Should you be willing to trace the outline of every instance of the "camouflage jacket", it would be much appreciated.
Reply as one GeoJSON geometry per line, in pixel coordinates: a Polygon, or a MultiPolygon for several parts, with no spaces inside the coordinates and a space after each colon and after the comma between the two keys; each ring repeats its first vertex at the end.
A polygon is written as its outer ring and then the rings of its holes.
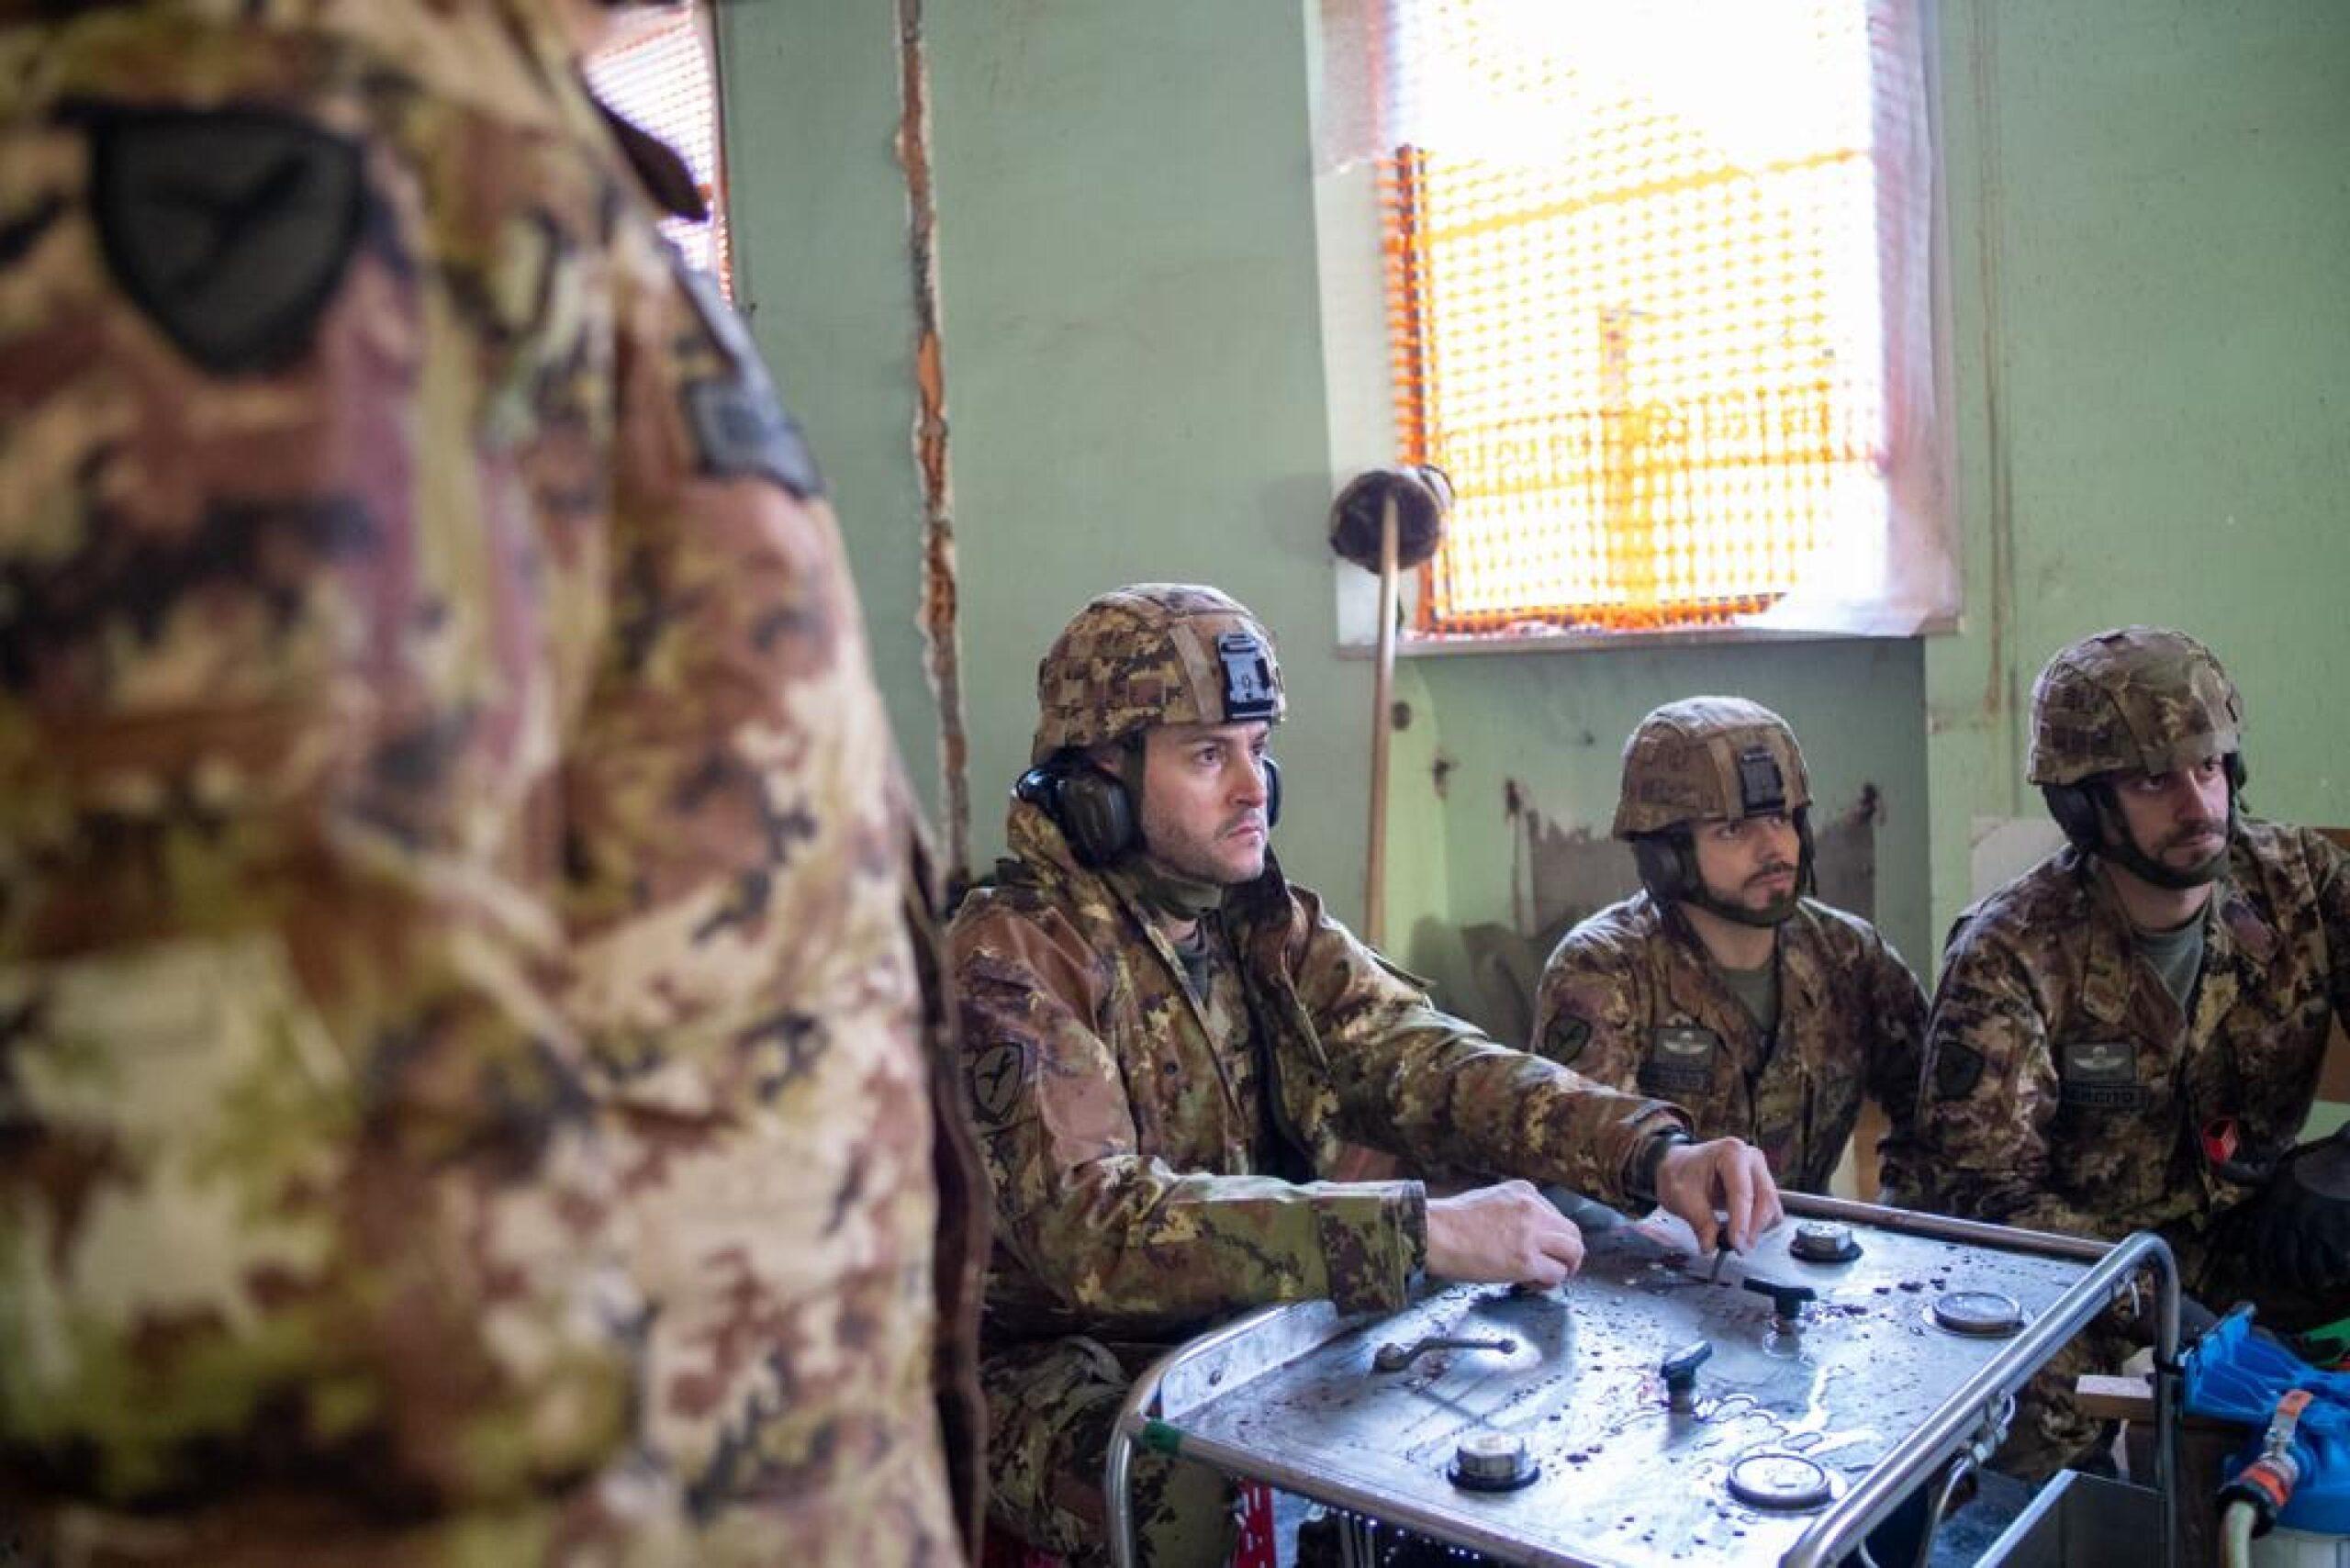
{"type": "Polygon", "coordinates": [[[1129,1340],[1159,1339],[1255,1304],[1327,1297],[1352,1310],[1399,1306],[1425,1255],[1425,1198],[1418,1182],[1321,1182],[1350,1141],[1401,1155],[1419,1168],[1444,1167],[1526,1177],[1620,1198],[1628,1167],[1651,1136],[1685,1124],[1673,1107],[1595,1088],[1569,1071],[1495,1044],[1433,1007],[1420,985],[1388,966],[1273,868],[1230,894],[1221,914],[1242,969],[1270,1106],[1234,1092],[1182,980],[1177,955],[1119,879],[1080,869],[1045,813],[1018,803],[1008,825],[1017,860],[998,885],[975,890],[951,927],[970,1096],[997,1200],[997,1239],[987,1299],[990,1342],[1078,1332],[1129,1340]],[[1262,1170],[1256,1154],[1269,1109],[1278,1132],[1279,1170],[1262,1170]]]}
{"type": "Polygon", "coordinates": [[[909,822],[834,522],[740,323],[658,241],[651,203],[584,89],[551,0],[54,6],[0,0],[0,1512],[31,1544],[151,1562],[903,1561],[956,1546],[933,1385],[942,1250],[917,957],[903,924],[909,822]]]}
{"type": "Polygon", "coordinates": [[[1925,1000],[1918,982],[1897,954],[1867,922],[1808,899],[1776,930],[1780,1014],[1775,1034],[1766,1036],[1722,980],[1694,933],[1644,892],[1595,913],[1569,932],[1548,961],[1538,989],[1532,1048],[1598,1081],[1673,1099],[1694,1115],[1699,1137],[1744,1138],[1762,1149],[1778,1182],[1795,1191],[1823,1193],[1851,1137],[1863,1093],[1886,1109],[1893,1129],[1883,1148],[1885,1185],[1898,1190],[1915,1099],[1924,1029],[1925,1000]]]}
{"type": "Polygon", "coordinates": [[[2248,1191],[2213,1169],[2199,1136],[2207,1124],[2233,1121],[2240,1161],[2269,1161],[2291,1144],[2309,1113],[2331,1023],[2350,1009],[2350,866],[2340,850],[2308,831],[2243,819],[2204,916],[2206,952],[2190,1006],[2182,1011],[2150,964],[2135,955],[2121,902],[2089,859],[2067,847],[1970,909],[1954,926],[1930,1023],[1919,1126],[1924,1205],[1955,1215],[2111,1239],[2138,1228],[2162,1229],[2180,1249],[2191,1281],[2199,1241],[2215,1212],[2248,1191]]]}

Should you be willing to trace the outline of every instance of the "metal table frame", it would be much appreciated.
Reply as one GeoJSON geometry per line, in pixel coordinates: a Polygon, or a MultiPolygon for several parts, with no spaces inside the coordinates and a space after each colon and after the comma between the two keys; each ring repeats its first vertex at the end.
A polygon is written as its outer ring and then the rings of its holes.
{"type": "MultiPolygon", "coordinates": [[[[2177,1379],[2180,1289],[2176,1260],[2160,1237],[2139,1231],[2115,1244],[1801,1194],[1783,1195],[1790,1216],[1830,1219],[1931,1238],[2091,1262],[2092,1268],[1821,1514],[1780,1561],[1781,1568],[1821,1568],[1852,1550],[1909,1494],[1942,1472],[1945,1482],[1927,1524],[1931,1537],[1952,1486],[1979,1457],[1968,1451],[2001,1406],[2148,1267],[2157,1272],[2155,1489],[2163,1500],[2160,1562],[2175,1568],[2178,1537],[2176,1467],[2177,1379]]],[[[1226,1391],[1367,1320],[1341,1316],[1325,1302],[1259,1308],[1162,1356],[1131,1388],[1113,1431],[1103,1474],[1115,1568],[1136,1568],[1130,1467],[1137,1445],[1171,1452],[1178,1442],[1184,1459],[1472,1550],[1528,1563],[1581,1564],[1543,1551],[1511,1553],[1509,1541],[1465,1537],[1447,1521],[1426,1518],[1393,1497],[1368,1495],[1342,1482],[1303,1472],[1278,1457],[1184,1437],[1175,1420],[1203,1395],[1170,1411],[1166,1394],[1171,1381],[1226,1391]]]]}

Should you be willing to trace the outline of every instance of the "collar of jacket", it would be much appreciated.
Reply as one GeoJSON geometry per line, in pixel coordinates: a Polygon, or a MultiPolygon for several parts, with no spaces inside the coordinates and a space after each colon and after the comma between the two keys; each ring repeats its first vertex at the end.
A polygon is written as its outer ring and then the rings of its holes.
{"type": "MultiPolygon", "coordinates": [[[[2126,1018],[2138,969],[2131,925],[2121,900],[2108,878],[2098,874],[2095,857],[2069,846],[2059,856],[2085,902],[2082,1007],[2102,1024],[2120,1027],[2126,1018]]],[[[2279,939],[2274,928],[2244,892],[2238,862],[2244,851],[2241,835],[2232,835],[2230,858],[2200,915],[2205,934],[2204,972],[2232,963],[2238,951],[2264,968],[2276,952],[2279,939]]]]}
{"type": "MultiPolygon", "coordinates": [[[[1638,895],[1665,934],[1673,959],[1669,985],[1671,999],[1687,1012],[1700,1013],[1692,1003],[1701,998],[1710,1004],[1709,1011],[1745,1022],[1750,1030],[1762,1033],[1720,976],[1719,968],[1677,905],[1658,904],[1645,890],[1638,895]]],[[[1773,955],[1780,987],[1780,1020],[1814,1014],[1827,1005],[1825,965],[1820,956],[1819,924],[1809,899],[1800,899],[1793,914],[1777,925],[1773,955]]]]}
{"type": "MultiPolygon", "coordinates": [[[[1007,818],[1007,844],[1024,876],[1042,889],[1071,902],[1086,900],[1112,902],[1146,935],[1149,944],[1176,974],[1182,972],[1172,945],[1128,878],[1111,869],[1094,869],[1080,866],[1061,830],[1041,808],[1015,801],[1007,818]]],[[[1275,857],[1268,849],[1265,872],[1255,880],[1229,889],[1222,913],[1236,950],[1247,958],[1261,958],[1259,949],[1269,917],[1276,917],[1279,930],[1286,933],[1290,889],[1275,857]]]]}

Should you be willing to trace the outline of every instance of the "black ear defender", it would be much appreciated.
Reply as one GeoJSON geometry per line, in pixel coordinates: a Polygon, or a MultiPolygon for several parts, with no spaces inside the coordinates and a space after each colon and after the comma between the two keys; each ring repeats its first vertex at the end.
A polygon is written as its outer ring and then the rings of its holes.
{"type": "Polygon", "coordinates": [[[1631,845],[1637,871],[1642,885],[1656,902],[1663,905],[1685,901],[1701,884],[1695,860],[1694,844],[1687,830],[1681,826],[1633,836],[1631,845]]]}
{"type": "MultiPolygon", "coordinates": [[[[1060,829],[1081,866],[1097,869],[1109,866],[1141,843],[1140,823],[1134,795],[1124,780],[1091,765],[1082,752],[1066,752],[1022,773],[1012,790],[1015,799],[1042,810],[1060,829]]],[[[1265,783],[1268,828],[1280,821],[1282,788],[1280,767],[1269,754],[1259,759],[1265,783]]]]}
{"type": "Polygon", "coordinates": [[[2099,807],[2096,793],[2102,786],[2094,783],[2043,784],[2041,790],[2051,816],[2075,847],[2088,853],[2103,848],[2099,807]]]}
{"type": "Polygon", "coordinates": [[[1112,864],[1139,841],[1139,826],[1131,794],[1122,780],[1090,765],[1081,753],[1067,753],[1022,774],[1013,789],[1015,799],[1043,810],[1061,831],[1081,866],[1097,869],[1112,864]]]}

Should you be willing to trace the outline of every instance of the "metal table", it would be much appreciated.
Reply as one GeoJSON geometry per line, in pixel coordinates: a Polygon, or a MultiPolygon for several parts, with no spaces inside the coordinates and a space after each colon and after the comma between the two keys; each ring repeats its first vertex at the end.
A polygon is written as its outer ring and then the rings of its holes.
{"type": "MultiPolygon", "coordinates": [[[[1179,1348],[1137,1381],[1122,1413],[1105,1472],[1113,1558],[1124,1568],[1136,1562],[1128,1475],[1137,1444],[1512,1562],[1645,1568],[1776,1561],[1789,1568],[1834,1562],[1920,1485],[1934,1484],[1930,1533],[1958,1479],[1998,1444],[2013,1392],[2149,1268],[2158,1275],[2158,1366],[2176,1364],[2178,1305],[2176,1263],[2163,1240],[2142,1232],[2113,1245],[1831,1200],[1787,1195],[1789,1218],[1718,1282],[1622,1229],[1591,1238],[1583,1271],[1557,1291],[1446,1285],[1387,1318],[1342,1317],[1326,1302],[1261,1309],[1179,1348]],[[1814,1293],[1792,1318],[1762,1291],[1774,1284],[1814,1293]],[[1405,1353],[1428,1338],[1484,1341],[1483,1346],[1426,1349],[1393,1371],[1405,1353]],[[1859,1256],[1835,1261],[1822,1238],[1841,1231],[1859,1256]]],[[[2157,1378],[2157,1450],[2165,1537],[2147,1549],[2173,1562],[2174,1390],[2157,1378]]]]}

